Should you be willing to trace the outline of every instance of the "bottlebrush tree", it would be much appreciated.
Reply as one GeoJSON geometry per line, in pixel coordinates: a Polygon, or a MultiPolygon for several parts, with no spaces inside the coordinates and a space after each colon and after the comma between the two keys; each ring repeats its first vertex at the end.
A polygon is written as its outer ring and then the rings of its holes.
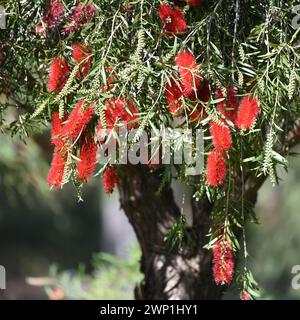
{"type": "Polygon", "coordinates": [[[51,124],[51,141],[54,150],[48,181],[52,188],[62,188],[64,184],[72,182],[80,193],[82,186],[94,174],[103,175],[104,190],[109,194],[118,186],[121,205],[134,229],[142,250],[141,269],[145,276],[144,280],[136,289],[136,299],[218,299],[234,281],[240,289],[242,299],[253,299],[257,293],[257,286],[247,265],[248,256],[245,226],[247,222],[256,222],[254,207],[259,189],[267,178],[278,184],[278,167],[288,168],[288,156],[292,147],[299,142],[300,91],[299,84],[300,59],[299,54],[299,29],[293,29],[293,1],[271,0],[254,1],[240,0],[178,0],[174,1],[144,0],[59,1],[17,1],[9,0],[4,3],[7,15],[7,27],[0,34],[0,123],[2,132],[25,138],[41,126],[51,124]],[[104,128],[112,129],[112,138],[116,138],[121,121],[127,123],[127,128],[138,128],[135,140],[139,139],[142,132],[156,126],[202,129],[204,134],[205,169],[194,176],[185,176],[185,165],[97,165],[97,152],[101,144],[97,133],[104,128]],[[172,179],[178,179],[194,191],[192,197],[184,199],[192,204],[192,222],[187,224],[184,210],[176,205],[171,186],[172,179]],[[237,253],[242,251],[239,271],[236,267],[237,253]]]}

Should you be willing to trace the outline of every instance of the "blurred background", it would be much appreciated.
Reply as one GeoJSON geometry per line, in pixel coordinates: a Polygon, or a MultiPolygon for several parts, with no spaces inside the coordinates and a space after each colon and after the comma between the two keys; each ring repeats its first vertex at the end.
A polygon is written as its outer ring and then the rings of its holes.
{"type": "MultiPolygon", "coordinates": [[[[138,265],[140,254],[133,231],[119,207],[117,193],[107,196],[103,195],[101,177],[96,177],[84,188],[83,195],[84,202],[77,202],[75,189],[68,185],[61,191],[50,191],[46,181],[52,150],[48,131],[22,143],[0,134],[0,264],[6,268],[7,278],[7,290],[0,290],[0,299],[129,299],[133,299],[133,289],[136,283],[142,279],[138,265]]],[[[291,270],[294,265],[300,265],[300,214],[299,210],[300,178],[300,161],[295,158],[290,158],[291,167],[289,173],[282,173],[282,183],[280,187],[273,187],[267,182],[261,190],[256,210],[260,225],[249,225],[247,234],[250,256],[250,267],[262,290],[262,299],[300,299],[300,290],[293,290],[291,286],[292,275],[291,270]]],[[[224,298],[238,298],[237,290],[233,287],[224,298]]]]}

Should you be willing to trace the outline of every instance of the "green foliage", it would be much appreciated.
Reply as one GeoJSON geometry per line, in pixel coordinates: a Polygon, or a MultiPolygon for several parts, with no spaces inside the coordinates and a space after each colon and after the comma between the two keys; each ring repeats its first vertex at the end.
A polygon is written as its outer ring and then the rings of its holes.
{"type": "Polygon", "coordinates": [[[76,274],[73,274],[69,272],[58,272],[56,267],[51,267],[49,278],[44,282],[46,285],[46,291],[51,299],[53,296],[53,291],[59,289],[63,293],[62,297],[66,299],[97,300],[124,300],[133,299],[133,290],[135,285],[143,279],[139,271],[139,266],[140,252],[136,246],[131,251],[127,260],[121,260],[109,254],[103,253],[96,254],[93,260],[94,272],[93,276],[86,275],[83,267],[80,267],[76,274]]]}

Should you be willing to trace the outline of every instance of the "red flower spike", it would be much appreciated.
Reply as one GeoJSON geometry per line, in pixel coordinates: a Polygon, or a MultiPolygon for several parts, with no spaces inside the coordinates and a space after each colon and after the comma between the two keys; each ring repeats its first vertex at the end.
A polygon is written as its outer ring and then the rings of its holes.
{"type": "Polygon", "coordinates": [[[94,105],[93,103],[89,105],[86,109],[83,105],[83,100],[79,100],[79,101],[71,113],[63,129],[63,135],[68,138],[74,140],[78,137],[81,132],[83,132],[87,125],[91,119],[94,113],[94,105]]]}
{"type": "Polygon", "coordinates": [[[212,150],[209,154],[207,159],[206,176],[207,181],[210,186],[215,187],[216,187],[222,184],[226,176],[227,172],[226,162],[224,156],[226,155],[216,150],[212,150]]]}
{"type": "Polygon", "coordinates": [[[222,126],[216,122],[212,121],[210,124],[210,131],[215,149],[221,152],[230,150],[232,146],[232,140],[230,128],[226,125],[224,121],[222,126]]]}
{"type": "Polygon", "coordinates": [[[165,93],[168,103],[169,110],[173,115],[177,115],[177,116],[183,113],[182,102],[181,98],[183,95],[182,90],[180,84],[177,84],[175,80],[171,78],[170,83],[166,83],[165,93]]]}
{"type": "Polygon", "coordinates": [[[118,178],[118,174],[117,170],[113,167],[109,167],[104,171],[103,176],[103,185],[105,193],[112,193],[114,190],[117,184],[118,178]]]}
{"type": "Polygon", "coordinates": [[[237,94],[237,90],[234,86],[229,86],[227,89],[227,99],[225,99],[225,97],[221,89],[219,87],[216,91],[216,99],[224,99],[224,100],[218,103],[217,106],[218,111],[221,113],[229,120],[234,124],[236,123],[237,117],[238,102],[236,94],[237,94]]]}
{"type": "Polygon", "coordinates": [[[42,20],[47,27],[48,28],[53,28],[60,23],[61,19],[63,18],[64,12],[64,4],[58,1],[54,1],[50,3],[48,10],[48,14],[42,18],[42,20]]]}
{"type": "Polygon", "coordinates": [[[63,124],[66,120],[67,119],[67,115],[63,115],[65,116],[61,119],[59,117],[59,113],[57,112],[55,112],[52,117],[51,126],[51,139],[53,144],[58,147],[62,147],[63,145],[63,141],[61,136],[63,131],[63,124]]]}
{"type": "Polygon", "coordinates": [[[78,179],[82,181],[87,181],[92,175],[94,171],[96,164],[97,149],[97,145],[94,140],[92,136],[91,136],[87,139],[85,139],[83,144],[82,144],[79,157],[81,161],[79,162],[77,166],[78,172],[78,179]]]}
{"type": "Polygon", "coordinates": [[[241,300],[251,300],[251,296],[248,292],[244,291],[241,293],[241,300]]]}
{"type": "Polygon", "coordinates": [[[79,3],[74,10],[70,18],[70,24],[65,28],[65,32],[68,34],[72,33],[80,29],[80,28],[94,17],[96,11],[96,7],[93,3],[83,6],[83,4],[79,3]]]}
{"type": "Polygon", "coordinates": [[[57,1],[53,1],[49,6],[49,14],[53,17],[57,17],[61,18],[63,16],[64,12],[64,6],[61,2],[57,1]]]}
{"type": "Polygon", "coordinates": [[[45,37],[47,32],[47,28],[46,28],[42,25],[37,25],[35,31],[35,32],[38,36],[45,37]]]}
{"type": "Polygon", "coordinates": [[[194,93],[199,89],[201,82],[199,71],[195,56],[190,52],[186,50],[177,54],[176,59],[176,63],[179,69],[180,76],[183,89],[183,93],[185,97],[188,97],[194,93]]]}
{"type": "Polygon", "coordinates": [[[93,59],[93,57],[88,57],[91,53],[91,51],[85,46],[79,43],[73,45],[73,51],[72,55],[74,60],[80,63],[79,70],[79,71],[76,75],[77,79],[84,79],[88,74],[90,72],[93,59]]]}
{"type": "Polygon", "coordinates": [[[55,147],[52,160],[50,169],[48,175],[48,184],[58,189],[62,186],[61,185],[64,175],[66,162],[67,161],[66,150],[64,147],[55,147]]]}
{"type": "Polygon", "coordinates": [[[237,127],[241,129],[250,129],[257,117],[260,111],[260,106],[258,101],[254,96],[248,95],[244,97],[243,97],[242,101],[241,101],[237,116],[237,127]]]}
{"type": "Polygon", "coordinates": [[[184,14],[183,13],[179,8],[169,6],[168,4],[164,3],[160,5],[158,12],[163,24],[163,27],[167,33],[176,35],[177,34],[183,33],[187,30],[187,26],[184,14]]]}
{"type": "Polygon", "coordinates": [[[59,93],[63,88],[67,81],[70,72],[68,66],[67,62],[62,58],[57,58],[57,57],[52,59],[50,66],[50,70],[48,84],[48,91],[50,92],[54,92],[59,93]]]}
{"type": "Polygon", "coordinates": [[[226,241],[218,241],[213,248],[214,262],[213,269],[214,279],[216,284],[225,285],[229,285],[231,282],[233,277],[234,269],[234,264],[232,250],[229,243],[226,241]]]}
{"type": "MultiPolygon", "coordinates": [[[[106,108],[105,112],[106,120],[106,129],[112,129],[120,122],[126,122],[129,129],[137,126],[138,124],[137,119],[137,115],[138,111],[137,107],[128,100],[125,100],[121,98],[112,98],[105,101],[106,108]],[[127,113],[126,107],[129,111],[127,113]]],[[[103,128],[100,121],[98,128],[98,131],[103,128]]]]}

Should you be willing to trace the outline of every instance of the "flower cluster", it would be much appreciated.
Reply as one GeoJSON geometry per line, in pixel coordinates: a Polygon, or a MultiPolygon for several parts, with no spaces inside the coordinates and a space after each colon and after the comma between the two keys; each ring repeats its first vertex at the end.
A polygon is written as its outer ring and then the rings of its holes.
{"type": "Polygon", "coordinates": [[[244,290],[241,294],[241,300],[245,300],[248,301],[246,300],[251,300],[251,296],[248,292],[244,290]]]}
{"type": "Polygon", "coordinates": [[[97,151],[98,150],[96,142],[94,141],[94,137],[90,135],[91,136],[88,136],[84,137],[82,145],[80,151],[80,157],[79,155],[80,162],[79,162],[77,167],[78,171],[78,179],[83,182],[88,180],[92,175],[94,171],[96,165],[96,161],[97,151]]]}
{"type": "MultiPolygon", "coordinates": [[[[65,174],[67,173],[66,162],[69,153],[78,153],[77,157],[79,160],[77,164],[77,179],[82,182],[86,181],[90,178],[94,171],[96,163],[97,146],[88,127],[94,115],[95,107],[94,103],[87,103],[81,98],[69,114],[60,119],[57,112],[53,114],[52,121],[52,129],[51,134],[52,138],[52,142],[55,146],[52,162],[48,177],[48,183],[56,188],[60,188],[65,174]]],[[[120,122],[126,122],[128,128],[136,127],[138,123],[138,110],[131,98],[112,97],[105,100],[105,120],[106,128],[118,130],[118,126],[120,122]]],[[[48,91],[57,94],[62,90],[68,79],[70,72],[68,64],[64,58],[60,57],[56,57],[51,60],[48,84],[48,91]]],[[[72,56],[74,60],[79,66],[79,71],[75,77],[80,81],[90,73],[93,60],[90,49],[79,43],[75,43],[72,48],[72,56]]],[[[98,91],[102,92],[113,93],[117,79],[117,74],[110,68],[106,68],[110,74],[107,79],[107,85],[101,85],[98,91]]],[[[98,130],[102,129],[102,124],[99,119],[98,130]]],[[[112,176],[105,185],[109,185],[109,181],[113,181],[114,174],[112,176]]]]}
{"type": "MultiPolygon", "coordinates": [[[[214,149],[222,155],[223,155],[231,149],[233,144],[231,132],[231,127],[226,123],[229,121],[231,125],[243,130],[251,128],[255,121],[260,111],[259,103],[257,99],[249,95],[244,96],[239,105],[237,97],[237,89],[230,85],[227,89],[227,97],[224,96],[221,89],[216,89],[216,98],[222,100],[217,103],[217,109],[225,118],[219,118],[217,123],[213,121],[210,122],[210,131],[212,138],[214,149]]],[[[216,162],[217,157],[208,156],[207,165],[207,170],[206,175],[208,184],[213,187],[221,185],[226,176],[223,165],[225,164],[220,160],[222,164],[222,175],[220,176],[216,162]],[[222,181],[215,177],[224,177],[222,181]]],[[[216,152],[212,153],[216,154],[216,152]]]]}
{"type": "Polygon", "coordinates": [[[214,262],[213,269],[214,279],[216,284],[227,285],[231,283],[233,277],[234,269],[233,253],[229,242],[221,239],[215,244],[213,248],[214,262]]]}
{"type": "Polygon", "coordinates": [[[80,29],[95,16],[96,8],[93,3],[85,5],[80,2],[75,8],[69,17],[67,17],[67,25],[64,24],[65,13],[65,9],[63,3],[59,1],[52,1],[49,5],[46,13],[42,18],[42,24],[36,25],[36,34],[40,36],[46,36],[50,32],[56,29],[67,35],[75,32],[80,29]]]}
{"type": "MultiPolygon", "coordinates": [[[[50,68],[48,84],[48,92],[54,92],[57,94],[62,90],[68,79],[70,72],[68,64],[66,60],[62,57],[54,57],[50,64],[50,68]]],[[[79,43],[73,44],[73,50],[72,54],[73,58],[79,65],[79,70],[77,74],[76,73],[76,78],[80,80],[84,79],[89,73],[92,67],[93,57],[91,57],[91,50],[85,46],[79,43]]]]}
{"type": "Polygon", "coordinates": [[[226,164],[225,153],[223,153],[217,150],[211,150],[208,155],[207,159],[206,176],[207,181],[210,186],[215,187],[216,187],[222,184],[226,176],[227,172],[227,168],[226,164]]]}
{"type": "MultiPolygon", "coordinates": [[[[194,101],[197,96],[202,96],[203,100],[202,101],[206,100],[205,94],[207,91],[204,86],[201,89],[201,78],[198,64],[195,57],[190,51],[186,50],[185,51],[179,52],[176,57],[175,60],[179,73],[179,80],[176,81],[175,78],[171,78],[169,82],[166,85],[165,92],[166,98],[168,102],[169,111],[174,115],[181,115],[184,111],[182,107],[184,97],[190,99],[190,101],[194,101]]],[[[196,114],[192,115],[195,120],[197,118],[196,113],[198,116],[203,105],[200,105],[195,108],[196,114]]]]}
{"type": "Polygon", "coordinates": [[[89,73],[91,69],[93,60],[93,57],[89,56],[91,55],[91,50],[85,46],[79,43],[75,43],[77,44],[73,45],[73,50],[72,55],[74,60],[78,63],[79,63],[79,70],[77,74],[76,75],[77,79],[84,79],[89,73]]]}
{"type": "MultiPolygon", "coordinates": [[[[56,188],[60,188],[64,175],[66,172],[66,164],[68,152],[66,151],[73,151],[73,143],[84,132],[87,125],[90,121],[94,113],[94,103],[85,108],[83,99],[79,101],[75,107],[69,115],[64,115],[62,119],[59,118],[58,112],[54,113],[52,117],[52,125],[51,136],[52,142],[55,146],[53,156],[53,158],[48,176],[48,183],[56,188]]],[[[97,146],[92,137],[83,134],[82,144],[79,157],[80,161],[77,166],[78,172],[78,179],[85,182],[93,173],[96,163],[97,146]]]]}
{"type": "Polygon", "coordinates": [[[196,93],[200,86],[201,82],[199,71],[199,67],[197,64],[195,56],[189,51],[187,50],[181,52],[177,54],[176,59],[176,63],[179,70],[180,78],[181,84],[182,82],[183,93],[184,97],[190,97],[191,95],[196,93]]]}
{"type": "Polygon", "coordinates": [[[260,111],[260,104],[256,97],[249,95],[247,95],[242,99],[239,110],[237,116],[237,120],[236,124],[239,129],[250,129],[254,123],[260,111]]]}
{"type": "Polygon", "coordinates": [[[106,168],[103,174],[103,185],[105,193],[112,193],[114,190],[117,184],[118,178],[118,173],[115,167],[109,166],[111,167],[106,168]]]}
{"type": "Polygon", "coordinates": [[[167,36],[171,34],[175,35],[183,33],[187,30],[187,25],[184,14],[183,14],[182,10],[176,7],[173,7],[165,3],[162,3],[159,8],[159,12],[158,12],[163,24],[163,28],[167,36]]]}
{"type": "Polygon", "coordinates": [[[90,121],[94,113],[94,104],[92,103],[87,107],[84,106],[84,102],[83,100],[79,100],[75,107],[70,114],[67,120],[62,132],[63,136],[69,139],[74,140],[84,131],[87,125],[90,121]]]}
{"type": "Polygon", "coordinates": [[[65,32],[68,34],[72,33],[80,29],[95,16],[96,8],[94,4],[90,4],[84,5],[81,3],[79,3],[74,10],[69,19],[70,20],[69,24],[65,27],[65,32]]]}
{"type": "Polygon", "coordinates": [[[55,1],[51,2],[48,9],[48,13],[44,16],[42,17],[42,21],[46,27],[46,29],[51,29],[58,25],[63,17],[64,15],[64,11],[65,11],[63,3],[62,3],[59,1],[55,1]]]}
{"type": "MultiPolygon", "coordinates": [[[[135,105],[131,103],[129,99],[116,98],[106,99],[105,104],[106,108],[105,112],[106,120],[106,128],[111,129],[115,128],[119,122],[126,122],[129,129],[138,126],[137,117],[137,113],[138,111],[135,105]],[[128,113],[126,109],[130,110],[128,113]]],[[[102,124],[100,120],[98,127],[98,130],[102,129],[102,124]]]]}
{"type": "Polygon", "coordinates": [[[54,144],[54,150],[53,157],[48,175],[48,184],[56,188],[60,188],[64,174],[67,158],[66,148],[64,147],[64,143],[62,139],[62,133],[64,120],[66,119],[66,116],[62,117],[64,118],[60,120],[58,112],[57,112],[52,115],[51,132],[52,144],[54,144]]]}
{"type": "Polygon", "coordinates": [[[49,78],[48,83],[48,91],[50,92],[54,92],[58,93],[62,90],[68,79],[68,78],[70,71],[67,63],[64,58],[56,57],[52,59],[50,66],[49,78]]]}

